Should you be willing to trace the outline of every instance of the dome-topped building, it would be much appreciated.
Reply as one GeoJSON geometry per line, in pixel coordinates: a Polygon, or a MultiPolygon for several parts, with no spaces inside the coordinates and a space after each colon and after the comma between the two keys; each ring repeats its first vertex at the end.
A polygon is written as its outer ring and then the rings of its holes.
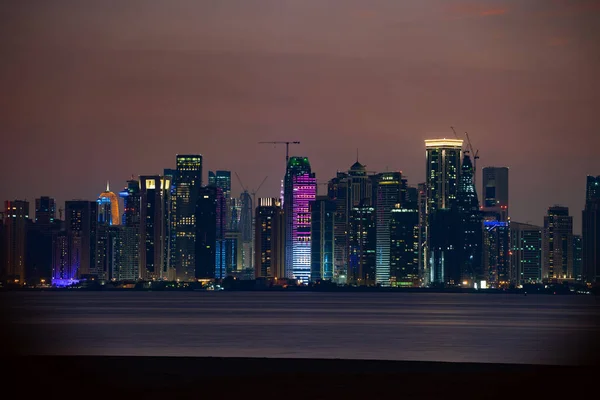
{"type": "Polygon", "coordinates": [[[120,225],[120,220],[119,203],[118,198],[116,194],[110,191],[108,181],[107,184],[106,191],[102,192],[99,196],[97,201],[98,205],[98,222],[102,224],[113,225],[120,225]]]}

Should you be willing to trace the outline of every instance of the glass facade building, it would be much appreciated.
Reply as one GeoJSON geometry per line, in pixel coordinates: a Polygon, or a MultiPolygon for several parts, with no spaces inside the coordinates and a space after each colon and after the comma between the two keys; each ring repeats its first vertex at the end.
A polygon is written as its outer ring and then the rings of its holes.
{"type": "Polygon", "coordinates": [[[318,196],[315,201],[310,203],[311,219],[311,281],[324,280],[333,280],[334,274],[334,220],[336,209],[336,203],[332,201],[326,196],[318,196]]]}
{"type": "Polygon", "coordinates": [[[195,246],[196,224],[195,217],[198,194],[202,185],[202,155],[196,154],[190,155],[176,155],[176,197],[175,201],[176,207],[175,213],[176,227],[176,241],[175,245],[176,255],[176,278],[182,280],[194,280],[196,264],[195,261],[195,246]]]}

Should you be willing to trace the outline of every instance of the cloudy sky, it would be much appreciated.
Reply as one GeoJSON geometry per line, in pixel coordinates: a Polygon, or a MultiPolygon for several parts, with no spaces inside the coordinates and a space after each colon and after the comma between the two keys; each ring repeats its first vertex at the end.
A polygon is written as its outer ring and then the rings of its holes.
{"type": "MultiPolygon", "coordinates": [[[[207,169],[236,170],[250,190],[268,177],[258,196],[277,196],[284,169],[285,146],[257,145],[258,141],[299,140],[302,144],[291,147],[293,155],[308,156],[320,182],[324,182],[356,161],[356,148],[369,170],[401,170],[415,186],[425,175],[424,138],[452,137],[451,125],[462,135],[467,130],[480,154],[478,166],[510,166],[510,196],[512,220],[541,224],[548,205],[566,204],[575,218],[575,232],[580,231],[586,174],[600,175],[600,34],[600,2],[580,0],[509,0],[487,1],[442,0],[399,1],[395,0],[85,0],[4,1],[0,2],[0,129],[2,140],[0,199],[30,199],[47,194],[62,202],[74,198],[95,199],[109,179],[114,192],[123,187],[130,175],[153,174],[174,166],[176,153],[202,153],[207,169]]],[[[234,193],[240,190],[234,178],[234,193]]]]}

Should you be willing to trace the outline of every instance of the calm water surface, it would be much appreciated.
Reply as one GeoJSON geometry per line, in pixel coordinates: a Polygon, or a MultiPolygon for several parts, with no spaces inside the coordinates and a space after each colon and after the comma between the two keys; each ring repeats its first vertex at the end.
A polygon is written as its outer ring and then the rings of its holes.
{"type": "Polygon", "coordinates": [[[16,325],[26,332],[34,332],[42,341],[33,354],[87,355],[235,356],[337,358],[520,363],[569,364],[582,348],[587,337],[600,337],[600,327],[594,318],[600,308],[594,296],[505,295],[409,293],[378,293],[180,292],[27,292],[2,294],[9,300],[16,325]]]}

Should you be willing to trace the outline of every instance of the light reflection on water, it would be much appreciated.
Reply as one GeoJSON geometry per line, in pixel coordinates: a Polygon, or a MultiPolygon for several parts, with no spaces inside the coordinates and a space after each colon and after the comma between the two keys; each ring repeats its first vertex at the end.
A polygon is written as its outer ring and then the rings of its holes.
{"type": "Polygon", "coordinates": [[[505,295],[410,293],[347,293],[157,292],[36,292],[10,294],[17,322],[23,329],[44,333],[43,346],[34,352],[45,354],[290,357],[382,359],[405,360],[565,364],[578,349],[578,337],[600,335],[600,328],[592,318],[599,309],[593,296],[505,295]]]}

